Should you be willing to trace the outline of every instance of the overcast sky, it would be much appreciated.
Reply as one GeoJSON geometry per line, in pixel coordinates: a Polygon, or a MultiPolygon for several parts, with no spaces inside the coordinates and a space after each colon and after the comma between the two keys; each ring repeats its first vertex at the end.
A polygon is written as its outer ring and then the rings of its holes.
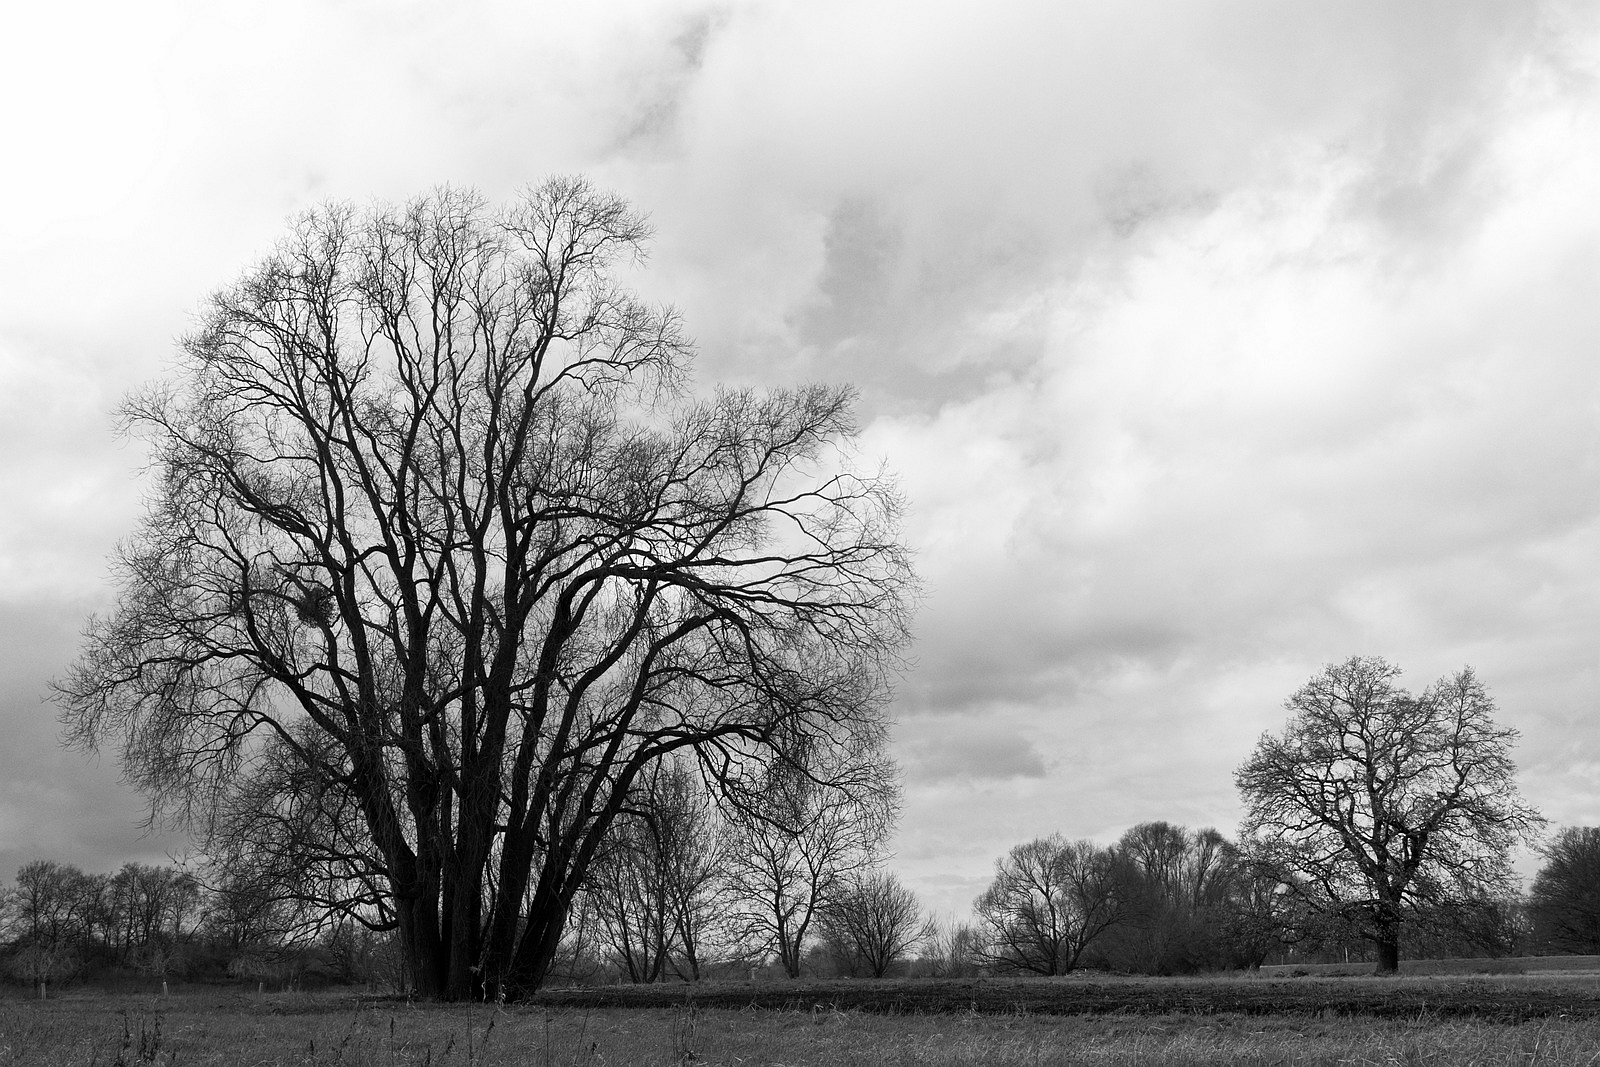
{"type": "Polygon", "coordinates": [[[1107,841],[1144,819],[1234,830],[1241,811],[1231,777],[1262,731],[1283,725],[1283,699],[1325,663],[1364,653],[1390,657],[1415,689],[1470,663],[1519,731],[1523,793],[1556,824],[1600,824],[1600,10],[1583,2],[1066,2],[465,2],[63,3],[0,15],[0,672],[0,877],[38,856],[104,869],[182,847],[175,837],[140,837],[141,801],[118,784],[115,760],[60,751],[44,685],[70,661],[85,614],[109,606],[105,558],[139,513],[139,451],[115,438],[109,414],[125,391],[162,374],[202,298],[268,250],[291,214],[327,199],[402,199],[441,183],[476,186],[497,200],[552,173],[583,172],[647,210],[658,232],[643,295],[678,304],[700,344],[700,382],[854,381],[863,393],[863,452],[894,469],[911,504],[906,531],[928,590],[893,741],[907,784],[894,866],[936,911],[963,916],[1010,845],[1053,831],[1107,841]]]}

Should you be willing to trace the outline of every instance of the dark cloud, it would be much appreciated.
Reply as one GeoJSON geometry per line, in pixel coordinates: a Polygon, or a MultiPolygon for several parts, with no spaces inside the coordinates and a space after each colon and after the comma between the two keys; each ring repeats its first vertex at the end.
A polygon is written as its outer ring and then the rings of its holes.
{"type": "Polygon", "coordinates": [[[46,682],[64,672],[74,655],[87,603],[0,600],[0,734],[7,740],[0,747],[0,878],[8,878],[18,865],[34,859],[55,859],[93,870],[107,870],[129,860],[154,861],[187,848],[183,835],[147,831],[144,801],[121,782],[114,752],[97,755],[62,748],[56,706],[48,701],[46,682]]]}
{"type": "Polygon", "coordinates": [[[1043,778],[1047,773],[1046,763],[1039,751],[1024,736],[981,730],[943,734],[912,741],[901,748],[903,760],[909,780],[920,787],[953,780],[970,782],[988,779],[1043,778]]]}

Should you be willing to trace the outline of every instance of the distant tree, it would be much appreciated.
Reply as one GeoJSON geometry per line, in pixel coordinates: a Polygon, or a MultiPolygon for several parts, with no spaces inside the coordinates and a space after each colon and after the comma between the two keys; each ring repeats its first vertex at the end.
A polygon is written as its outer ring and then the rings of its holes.
{"type": "Polygon", "coordinates": [[[1517,841],[1530,840],[1543,820],[1519,799],[1510,751],[1518,733],[1493,722],[1494,704],[1469,668],[1439,681],[1415,698],[1397,684],[1399,669],[1379,658],[1356,657],[1327,667],[1287,700],[1290,719],[1281,736],[1265,735],[1235,777],[1248,811],[1242,829],[1250,856],[1311,911],[1348,924],[1376,947],[1380,974],[1397,971],[1403,928],[1424,909],[1510,892],[1509,850],[1517,841]]]}
{"type": "Polygon", "coordinates": [[[1188,973],[1237,965],[1228,929],[1236,903],[1240,870],[1235,847],[1213,828],[1194,831],[1165,822],[1149,822],[1133,827],[1123,835],[1114,849],[1125,859],[1133,880],[1130,896],[1135,899],[1127,920],[1108,934],[1093,954],[1104,963],[1119,970],[1159,974],[1188,973]]]}
{"type": "Polygon", "coordinates": [[[772,768],[833,745],[883,746],[887,685],[905,641],[914,578],[897,530],[900,501],[890,481],[852,465],[853,390],[839,385],[691,394],[686,385],[693,350],[674,312],[629,293],[620,274],[643,257],[650,226],[629,204],[578,179],[550,179],[498,210],[470,191],[442,190],[401,207],[330,205],[304,215],[274,252],[212,298],[184,343],[176,374],[125,403],[125,425],[149,441],[156,478],[145,517],[118,553],[116,610],[89,623],[79,659],[55,688],[72,741],[120,748],[126,774],[161,814],[202,832],[210,849],[247,854],[262,841],[275,879],[302,870],[312,903],[397,929],[418,995],[451,999],[529,996],[549,974],[588,870],[649,767],[676,752],[694,758],[722,792],[745,793],[772,768]]]}
{"type": "Polygon", "coordinates": [[[1528,904],[1534,942],[1548,951],[1566,954],[1600,953],[1600,827],[1564,827],[1542,847],[1544,862],[1536,875],[1529,893],[1528,904]]]}
{"type": "Polygon", "coordinates": [[[650,825],[640,818],[621,818],[597,858],[586,881],[585,894],[598,925],[597,929],[627,981],[648,983],[660,980],[668,958],[672,931],[663,860],[650,825]]]}
{"type": "Polygon", "coordinates": [[[821,940],[838,968],[846,974],[882,978],[917,945],[930,937],[933,930],[923,918],[920,905],[914,893],[902,885],[894,874],[887,872],[849,874],[823,911],[821,918],[821,940]]]}
{"type": "Polygon", "coordinates": [[[10,926],[17,950],[12,963],[13,972],[25,981],[41,984],[69,979],[81,971],[97,923],[101,920],[106,882],[104,876],[89,874],[72,865],[38,859],[23,865],[18,871],[9,898],[10,926]]]}
{"type": "Polygon", "coordinates": [[[712,804],[691,768],[678,760],[656,766],[622,819],[591,870],[586,893],[600,932],[630,981],[653,982],[669,972],[691,980],[699,977],[704,943],[722,862],[721,832],[712,804]]]}
{"type": "Polygon", "coordinates": [[[36,860],[23,865],[15,875],[12,901],[14,933],[19,939],[36,944],[63,945],[84,940],[90,933],[98,889],[92,885],[93,877],[75,866],[46,860],[36,860]]]}
{"type": "Polygon", "coordinates": [[[808,941],[823,912],[842,892],[850,875],[872,869],[895,817],[898,794],[891,768],[869,754],[859,754],[846,770],[831,771],[829,778],[852,782],[851,789],[825,788],[801,768],[781,768],[769,778],[760,800],[735,816],[730,832],[726,876],[729,891],[749,939],[761,953],[772,952],[789,977],[800,977],[808,941]]]}
{"type": "Polygon", "coordinates": [[[1125,856],[1087,841],[1067,841],[1057,834],[1016,846],[996,864],[996,878],[974,904],[984,935],[986,961],[997,967],[1049,975],[1065,974],[1073,969],[1086,948],[1111,928],[1132,918],[1141,903],[1138,886],[1125,856]]]}
{"type": "Polygon", "coordinates": [[[173,946],[192,937],[200,927],[204,914],[201,886],[192,875],[171,867],[129,863],[109,879],[108,895],[114,918],[116,946],[125,963],[158,958],[163,962],[149,964],[159,970],[171,961],[173,946]]]}
{"type": "Polygon", "coordinates": [[[982,933],[979,928],[971,924],[932,919],[923,942],[921,960],[924,972],[934,977],[973,977],[985,956],[982,933]]]}
{"type": "Polygon", "coordinates": [[[297,900],[285,900],[273,894],[253,871],[237,876],[225,868],[209,865],[204,875],[208,883],[202,925],[206,936],[231,965],[233,961],[271,956],[283,947],[305,937],[296,935],[309,928],[296,919],[301,903],[297,900]]]}
{"type": "Polygon", "coordinates": [[[1311,914],[1298,896],[1289,892],[1283,884],[1281,871],[1260,865],[1237,848],[1229,848],[1228,893],[1220,908],[1221,920],[1219,935],[1223,951],[1223,966],[1230,968],[1259,968],[1273,953],[1303,936],[1299,916],[1311,914]]]}
{"type": "Polygon", "coordinates": [[[671,933],[668,965],[683,980],[700,980],[708,952],[727,947],[730,934],[726,918],[729,902],[726,878],[728,831],[711,797],[688,766],[679,761],[663,767],[652,788],[652,806],[663,858],[665,895],[671,933]]]}

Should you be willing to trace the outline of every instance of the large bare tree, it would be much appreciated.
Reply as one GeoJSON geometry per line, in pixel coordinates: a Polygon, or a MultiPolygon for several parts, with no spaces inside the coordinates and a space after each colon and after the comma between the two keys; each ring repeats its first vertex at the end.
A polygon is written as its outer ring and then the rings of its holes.
{"type": "Polygon", "coordinates": [[[1308,909],[1352,926],[1376,947],[1379,972],[1397,971],[1403,926],[1420,908],[1476,901],[1510,888],[1509,850],[1517,841],[1530,840],[1544,820],[1519,798],[1510,751],[1518,732],[1493,722],[1494,702],[1469,668],[1437,682],[1416,698],[1398,684],[1399,669],[1379,657],[1355,657],[1326,667],[1286,701],[1291,718],[1281,736],[1265,735],[1235,777],[1247,808],[1243,829],[1246,851],[1308,909]]]}
{"type": "Polygon", "coordinates": [[[225,849],[259,834],[278,860],[304,854],[316,901],[398,929],[417,992],[431,997],[525,996],[545,978],[586,871],[643,773],[670,752],[685,752],[737,803],[778,763],[825,769],[830,748],[882,746],[886,681],[905,639],[910,568],[896,532],[897,497],[882,476],[852,472],[850,389],[825,386],[693,397],[684,385],[691,349],[673,312],[646,304],[619,285],[616,271],[640,258],[649,229],[629,205],[574,178],[546,182],[500,210],[470,192],[444,190],[399,208],[329,206],[302,217],[276,251],[210,300],[172,378],[127,401],[126,423],[151,444],[155,477],[145,519],[117,555],[117,607],[89,625],[80,659],[57,685],[66,728],[81,745],[119,744],[127,777],[151,796],[157,816],[183,819],[225,849]]]}

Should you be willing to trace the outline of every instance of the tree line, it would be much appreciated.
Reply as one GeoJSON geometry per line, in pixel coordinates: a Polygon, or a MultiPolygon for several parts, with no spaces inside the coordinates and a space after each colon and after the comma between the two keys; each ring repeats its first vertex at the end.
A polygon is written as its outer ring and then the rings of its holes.
{"type": "MultiPolygon", "coordinates": [[[[1515,732],[1496,725],[1489,694],[1469,670],[1442,679],[1415,697],[1398,684],[1399,670],[1382,659],[1356,657],[1325,668],[1285,702],[1291,716],[1280,734],[1265,733],[1236,775],[1247,813],[1238,838],[1158,821],[1135,825],[1109,846],[1052,834],[1010,848],[964,924],[935,923],[885,863],[899,795],[893,766],[861,755],[848,786],[791,768],[769,772],[764,793],[733,802],[687,753],[657,760],[638,778],[584,871],[547,968],[559,980],[691,981],[769,967],[786,976],[1023,973],[1054,977],[1082,967],[1152,975],[1250,968],[1271,960],[1373,959],[1380,971],[1393,971],[1401,957],[1600,951],[1600,828],[1565,828],[1542,845],[1545,861],[1524,899],[1510,874],[1509,849],[1543,824],[1518,798],[1509,751],[1515,732]]],[[[415,956],[381,905],[352,909],[333,886],[320,894],[257,848],[212,854],[194,872],[130,864],[114,875],[94,875],[47,860],[26,864],[2,899],[9,975],[17,980],[53,982],[110,966],[163,976],[202,969],[243,978],[316,962],[325,977],[379,979],[416,989],[415,956]]]]}
{"type": "MultiPolygon", "coordinates": [[[[1237,838],[1158,821],[1136,825],[1110,845],[1052,835],[1017,845],[1000,858],[968,921],[938,923],[885,864],[899,798],[895,771],[876,748],[855,755],[850,778],[819,778],[798,766],[768,768],[762,793],[731,798],[689,753],[657,759],[639,775],[583,871],[547,968],[552,980],[693,981],[770,969],[773,973],[845,975],[1014,973],[1053,976],[1084,968],[1148,974],[1182,974],[1253,967],[1269,961],[1366,960],[1393,971],[1401,957],[1600,952],[1600,829],[1567,827],[1543,845],[1545,862],[1525,898],[1511,876],[1509,849],[1543,824],[1518,797],[1509,750],[1516,734],[1493,721],[1494,704],[1470,670],[1442,679],[1417,696],[1398,685],[1399,670],[1382,659],[1356,657],[1326,667],[1286,701],[1290,716],[1281,734],[1264,734],[1236,777],[1248,813],[1237,838]]],[[[149,973],[192,972],[198,960],[238,977],[314,960],[322,975],[417,987],[414,956],[380,901],[356,908],[336,883],[321,889],[247,834],[240,847],[211,854],[200,875],[132,865],[109,877],[41,861],[24,868],[5,902],[12,978],[67,978],[99,961],[149,973]]]]}
{"type": "MultiPolygon", "coordinates": [[[[1334,962],[1371,959],[1374,951],[1357,928],[1314,914],[1284,910],[1282,892],[1224,835],[1158,821],[1137,825],[1108,847],[1054,835],[1017,845],[997,861],[995,877],[965,921],[938,920],[868,851],[841,852],[815,867],[821,879],[752,881],[750,870],[725,862],[745,831],[716,821],[711,809],[685,796],[681,781],[668,785],[661,799],[669,815],[652,828],[641,819],[580,901],[553,978],[566,982],[660,982],[748,976],[752,967],[786,975],[968,977],[982,973],[1057,975],[1080,969],[1163,976],[1240,969],[1271,962],[1334,962]],[[803,926],[787,954],[777,951],[776,936],[786,920],[803,926]]],[[[0,895],[0,965],[7,980],[32,986],[121,977],[272,983],[362,983],[408,989],[403,954],[390,936],[347,923],[301,924],[295,904],[204,884],[195,874],[172,866],[127,864],[113,874],[92,874],[69,864],[40,860],[25,864],[0,895]]],[[[1530,890],[1468,908],[1419,909],[1413,918],[1408,957],[1600,954],[1600,827],[1568,827],[1552,836],[1530,890]]]]}
{"type": "MultiPolygon", "coordinates": [[[[551,962],[551,976],[562,981],[622,980],[640,982],[746,974],[770,961],[791,977],[814,968],[819,950],[851,973],[883,974],[915,944],[923,926],[915,899],[884,866],[883,842],[892,825],[896,795],[890,778],[876,773],[870,787],[845,794],[797,776],[753,808],[719,808],[691,764],[681,759],[660,764],[637,791],[589,868],[551,962]]],[[[116,974],[245,980],[369,981],[414,990],[416,979],[402,934],[384,923],[381,910],[358,915],[305,892],[304,881],[222,856],[207,857],[192,870],[130,863],[115,874],[93,874],[53,861],[35,861],[19,869],[14,886],[0,894],[0,932],[7,978],[30,983],[57,983],[116,974]]]]}
{"type": "Polygon", "coordinates": [[[38,859],[20,867],[11,886],[0,892],[0,928],[3,932],[5,974],[13,980],[34,984],[63,981],[110,968],[121,968],[159,976],[186,969],[186,954],[218,918],[198,883],[191,875],[171,867],[129,863],[113,874],[89,874],[72,865],[38,859]]]}
{"type": "Polygon", "coordinates": [[[1083,967],[1131,973],[1176,974],[1255,967],[1269,961],[1364,960],[1387,972],[1408,957],[1600,952],[1600,831],[1567,827],[1540,845],[1545,861],[1527,894],[1521,893],[1509,861],[1515,844],[1536,842],[1545,821],[1520,799],[1510,752],[1517,733],[1495,722],[1494,700],[1469,668],[1413,693],[1399,683],[1399,667],[1372,656],[1327,665],[1284,702],[1289,716],[1281,732],[1264,734],[1235,776],[1247,814],[1236,838],[1156,820],[1133,827],[1110,845],[1052,835],[1017,845],[997,860],[995,873],[966,922],[935,923],[894,876],[882,872],[878,851],[893,813],[888,793],[874,807],[814,789],[770,800],[771,819],[728,818],[682,769],[660,774],[602,858],[580,914],[630,981],[699,977],[706,960],[774,958],[785,972],[881,976],[893,968],[934,974],[1011,973],[1058,975],[1083,967]]]}

